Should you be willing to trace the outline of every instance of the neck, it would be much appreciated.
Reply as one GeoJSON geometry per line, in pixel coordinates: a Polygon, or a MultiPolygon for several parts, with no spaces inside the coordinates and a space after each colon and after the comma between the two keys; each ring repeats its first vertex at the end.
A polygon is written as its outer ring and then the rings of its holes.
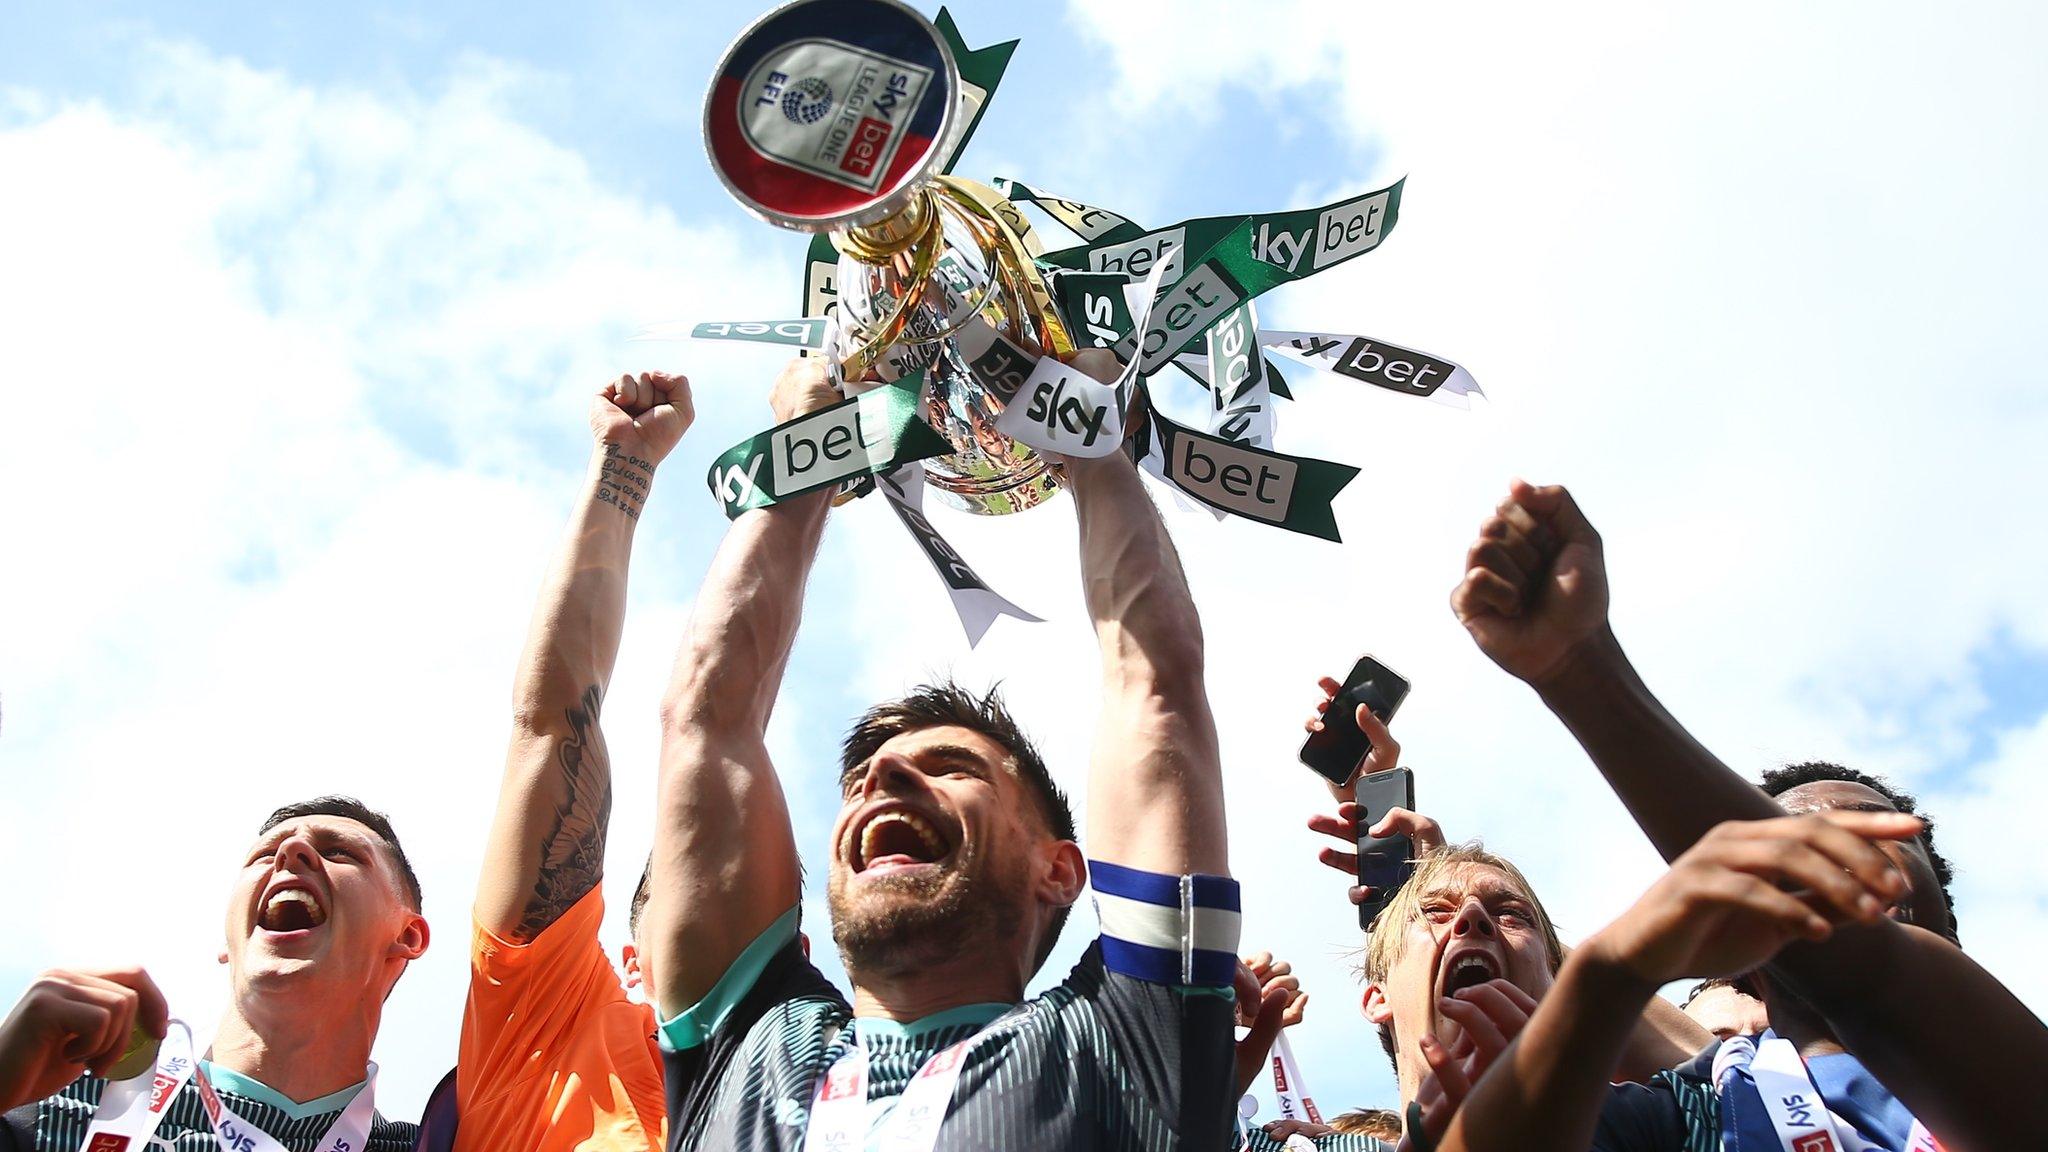
{"type": "Polygon", "coordinates": [[[1016,971],[1015,956],[962,955],[939,964],[904,971],[848,973],[854,985],[854,1013],[856,1017],[879,1017],[907,1023],[946,1010],[976,1003],[1016,1004],[1022,1001],[1024,981],[1016,971]]]}
{"type": "Polygon", "coordinates": [[[1428,1067],[1418,1055],[1410,1057],[1405,1052],[1397,1062],[1397,1084],[1401,1110],[1405,1111],[1407,1104],[1415,1100],[1419,1094],[1422,1078],[1428,1067]]]}
{"type": "Polygon", "coordinates": [[[1840,1054],[1846,1051],[1822,1016],[1797,997],[1774,986],[1766,986],[1764,996],[1772,1031],[1792,1043],[1803,1058],[1840,1054]]]}
{"type": "Polygon", "coordinates": [[[279,1006],[275,1013],[240,1003],[238,997],[223,1016],[207,1058],[217,1064],[258,1081],[295,1102],[311,1101],[363,1082],[380,1015],[377,1006],[358,1014],[306,1018],[303,1013],[293,1014],[279,1006]]]}

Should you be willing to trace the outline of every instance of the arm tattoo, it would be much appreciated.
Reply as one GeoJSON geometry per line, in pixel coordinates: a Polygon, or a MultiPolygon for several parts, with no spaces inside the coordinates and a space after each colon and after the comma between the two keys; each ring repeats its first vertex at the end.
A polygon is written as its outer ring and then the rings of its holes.
{"type": "Polygon", "coordinates": [[[601,878],[611,802],[610,768],[598,724],[602,694],[595,684],[584,690],[579,705],[565,712],[572,733],[556,749],[556,763],[565,791],[550,828],[540,841],[540,864],[533,890],[514,934],[519,941],[530,941],[596,886],[601,878]]]}
{"type": "Polygon", "coordinates": [[[617,444],[606,444],[596,499],[601,503],[612,505],[636,521],[651,486],[653,467],[651,462],[623,452],[617,444]]]}

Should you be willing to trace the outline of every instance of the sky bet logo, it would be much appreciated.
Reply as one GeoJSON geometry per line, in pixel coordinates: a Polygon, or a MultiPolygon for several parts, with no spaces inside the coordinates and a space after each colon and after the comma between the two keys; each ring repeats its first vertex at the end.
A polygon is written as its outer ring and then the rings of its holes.
{"type": "Polygon", "coordinates": [[[1445,382],[1455,366],[1420,353],[1383,342],[1360,338],[1354,340],[1332,367],[1332,371],[1407,395],[1429,396],[1445,382]]]}
{"type": "Polygon", "coordinates": [[[1028,420],[1045,426],[1052,439],[1057,442],[1065,436],[1081,435],[1080,448],[1091,447],[1103,431],[1108,410],[1107,404],[1092,404],[1088,402],[1085,384],[1073,397],[1067,394],[1071,376],[1062,372],[1056,381],[1040,381],[1032,392],[1026,414],[1028,420]]]}
{"type": "Polygon", "coordinates": [[[1252,238],[1252,254],[1254,258],[1297,275],[1306,274],[1300,266],[1302,255],[1313,247],[1314,255],[1309,271],[1318,271],[1332,264],[1376,247],[1382,236],[1381,219],[1385,211],[1387,198],[1385,192],[1333,206],[1323,212],[1314,226],[1296,231],[1275,228],[1271,221],[1261,221],[1252,238]]]}

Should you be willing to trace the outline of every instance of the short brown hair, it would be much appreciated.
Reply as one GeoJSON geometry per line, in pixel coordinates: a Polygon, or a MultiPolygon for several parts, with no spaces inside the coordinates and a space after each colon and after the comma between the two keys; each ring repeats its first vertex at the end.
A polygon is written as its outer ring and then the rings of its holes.
{"type": "MultiPolygon", "coordinates": [[[[906,732],[953,725],[985,736],[1009,752],[1011,769],[1035,799],[1039,815],[1055,840],[1077,840],[1069,799],[1052,777],[1034,745],[1006,709],[996,686],[979,697],[950,680],[918,686],[901,698],[875,705],[857,718],[841,746],[841,780],[849,778],[889,740],[906,732]]],[[[1071,907],[1055,912],[1052,928],[1034,960],[1034,970],[1044,962],[1058,938],[1071,907]]]]}
{"type": "Polygon", "coordinates": [[[420,883],[387,816],[369,808],[356,798],[338,795],[329,795],[276,808],[257,831],[259,836],[290,820],[313,816],[332,816],[351,820],[366,826],[387,849],[393,860],[401,886],[409,900],[411,909],[416,912],[422,909],[422,895],[420,883]]]}

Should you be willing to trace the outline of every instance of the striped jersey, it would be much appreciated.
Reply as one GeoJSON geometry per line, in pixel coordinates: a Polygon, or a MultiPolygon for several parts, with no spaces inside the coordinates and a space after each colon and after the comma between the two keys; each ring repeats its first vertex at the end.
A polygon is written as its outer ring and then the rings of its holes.
{"type": "MultiPolygon", "coordinates": [[[[79,1078],[55,1095],[7,1113],[0,1123],[0,1152],[78,1152],[107,1080],[89,1075],[79,1078]]],[[[312,1152],[339,1117],[345,1105],[295,1119],[274,1104],[219,1088],[218,1095],[231,1109],[278,1140],[290,1152],[312,1152]]],[[[220,1146],[207,1117],[196,1081],[188,1081],[173,1098],[148,1152],[220,1152],[220,1146]]],[[[373,1119],[367,1152],[412,1152],[417,1130],[414,1124],[389,1122],[380,1115],[373,1119]]]]}
{"type": "Polygon", "coordinates": [[[966,1005],[911,1023],[854,1018],[846,998],[805,959],[796,941],[793,911],[762,935],[700,1006],[662,1026],[672,1152],[796,1152],[804,1147],[812,1101],[824,1072],[858,1041],[868,1052],[868,1134],[870,1142],[915,1073],[936,1053],[980,1033],[966,1055],[935,1145],[940,1151],[1070,1149],[1076,1152],[1206,1152],[1229,1145],[1235,1117],[1233,975],[1237,924],[1237,885],[1222,877],[1162,877],[1095,862],[1092,867],[1102,934],[1061,984],[1020,1005],[966,1005]]]}

